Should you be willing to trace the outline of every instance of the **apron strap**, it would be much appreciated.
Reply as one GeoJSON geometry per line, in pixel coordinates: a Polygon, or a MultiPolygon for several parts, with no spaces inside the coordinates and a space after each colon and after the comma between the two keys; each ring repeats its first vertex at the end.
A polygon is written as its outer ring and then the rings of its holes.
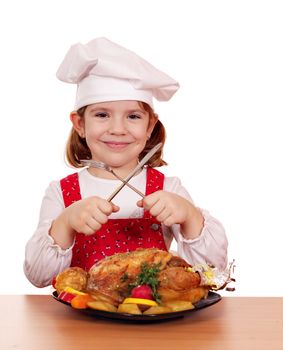
{"type": "Polygon", "coordinates": [[[73,203],[81,199],[80,186],[79,187],[78,173],[74,173],[60,180],[60,184],[62,192],[64,203],[66,208],[73,203]]]}

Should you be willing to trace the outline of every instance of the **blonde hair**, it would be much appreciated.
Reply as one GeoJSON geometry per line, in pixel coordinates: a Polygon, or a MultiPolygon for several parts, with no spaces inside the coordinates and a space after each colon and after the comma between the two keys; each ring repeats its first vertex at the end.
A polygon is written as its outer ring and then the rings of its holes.
{"type": "MultiPolygon", "coordinates": [[[[80,137],[78,133],[72,127],[66,146],[66,160],[68,164],[76,168],[79,168],[85,166],[79,161],[82,159],[92,159],[92,155],[88,146],[85,139],[80,137]]],[[[146,164],[152,167],[159,167],[167,164],[162,158],[163,151],[163,147],[165,142],[166,136],[166,132],[164,127],[158,118],[156,123],[149,139],[146,143],[145,147],[139,156],[139,159],[142,159],[146,153],[150,150],[157,144],[161,142],[162,146],[151,158],[146,164]]],[[[141,107],[147,112],[149,113],[149,117],[150,119],[158,117],[150,106],[144,102],[139,102],[141,107]]],[[[84,114],[87,106],[79,108],[77,112],[80,117],[84,119],[84,114]]]]}

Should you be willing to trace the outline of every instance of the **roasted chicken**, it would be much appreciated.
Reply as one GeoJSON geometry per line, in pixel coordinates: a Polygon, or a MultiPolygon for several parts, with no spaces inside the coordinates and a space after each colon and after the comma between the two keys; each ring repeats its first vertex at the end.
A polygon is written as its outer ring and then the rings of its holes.
{"type": "MultiPolygon", "coordinates": [[[[113,305],[117,305],[123,302],[123,300],[129,296],[131,288],[137,283],[137,276],[141,275],[142,266],[154,267],[159,270],[156,276],[156,291],[162,302],[174,300],[181,300],[190,301],[194,303],[206,297],[210,288],[207,286],[201,286],[201,278],[198,272],[193,272],[190,265],[184,260],[165,251],[154,248],[149,249],[139,249],[135,251],[126,253],[119,253],[101,260],[92,267],[87,275],[87,279],[86,284],[82,284],[80,289],[92,295],[102,297],[113,305]]],[[[59,277],[60,284],[63,285],[63,280],[67,278],[70,287],[76,288],[78,284],[78,268],[70,268],[63,272],[64,276],[59,277]],[[72,282],[72,275],[75,276],[74,285],[72,282]]],[[[85,281],[86,271],[81,271],[82,275],[80,280],[85,281]]]]}

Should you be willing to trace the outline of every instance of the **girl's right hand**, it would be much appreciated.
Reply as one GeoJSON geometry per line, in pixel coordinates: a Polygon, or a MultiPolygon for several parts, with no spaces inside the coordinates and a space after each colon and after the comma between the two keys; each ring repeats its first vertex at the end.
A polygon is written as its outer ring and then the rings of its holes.
{"type": "Polygon", "coordinates": [[[92,234],[101,228],[101,226],[107,222],[109,217],[111,213],[119,211],[119,207],[108,201],[99,197],[94,196],[87,198],[83,199],[74,203],[65,209],[65,217],[67,225],[75,231],[81,233],[88,235],[92,234]]]}
{"type": "Polygon", "coordinates": [[[50,236],[54,239],[54,242],[64,249],[68,248],[72,245],[75,233],[76,232],[83,233],[89,236],[101,228],[102,224],[105,224],[108,220],[109,215],[113,212],[119,211],[119,207],[104,199],[95,196],[77,201],[65,209],[53,222],[49,232],[50,236]]]}

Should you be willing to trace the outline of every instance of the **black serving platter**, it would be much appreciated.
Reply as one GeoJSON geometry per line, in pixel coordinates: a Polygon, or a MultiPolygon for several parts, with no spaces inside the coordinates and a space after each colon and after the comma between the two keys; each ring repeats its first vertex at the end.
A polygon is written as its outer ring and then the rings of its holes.
{"type": "Polygon", "coordinates": [[[74,310],[79,312],[93,317],[104,318],[114,320],[130,321],[131,322],[140,323],[155,322],[183,317],[197,311],[210,306],[216,303],[221,300],[221,296],[219,294],[210,291],[206,299],[201,300],[195,304],[194,303],[195,308],[193,309],[176,312],[165,313],[163,314],[141,315],[137,315],[125,313],[111,312],[97,310],[89,308],[85,309],[75,309],[67,302],[63,301],[59,299],[56,291],[52,293],[54,299],[70,307],[74,310]]]}

